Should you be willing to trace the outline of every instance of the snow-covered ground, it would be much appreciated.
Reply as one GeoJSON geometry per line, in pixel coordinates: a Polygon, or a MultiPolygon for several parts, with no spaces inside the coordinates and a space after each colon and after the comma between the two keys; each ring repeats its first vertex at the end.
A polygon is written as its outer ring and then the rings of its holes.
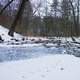
{"type": "Polygon", "coordinates": [[[0,80],[80,80],[80,58],[77,58],[73,56],[69,55],[48,55],[48,56],[36,58],[34,59],[25,60],[15,61],[10,62],[0,63],[0,80]]]}
{"type": "Polygon", "coordinates": [[[0,40],[0,80],[80,80],[80,75],[79,77],[80,71],[80,52],[80,38],[75,38],[76,42],[72,41],[72,39],[71,38],[67,38],[63,37],[59,38],[53,37],[54,38],[32,37],[27,37],[20,35],[16,33],[15,32],[14,37],[10,37],[8,34],[8,31],[10,31],[2,26],[0,26],[0,36],[1,36],[3,40],[0,40]],[[76,55],[78,57],[75,57],[76,55]],[[75,56],[73,56],[74,54],[75,56]]]}

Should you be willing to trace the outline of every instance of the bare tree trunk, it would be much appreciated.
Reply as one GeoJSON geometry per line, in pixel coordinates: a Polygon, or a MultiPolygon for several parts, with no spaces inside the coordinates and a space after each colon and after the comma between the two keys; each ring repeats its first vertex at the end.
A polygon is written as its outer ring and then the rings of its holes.
{"type": "Polygon", "coordinates": [[[30,1],[28,0],[22,0],[20,5],[19,8],[19,9],[16,15],[14,20],[8,33],[8,35],[12,36],[13,38],[14,34],[14,31],[16,26],[18,22],[18,21],[23,13],[26,2],[30,1]]]}
{"type": "Polygon", "coordinates": [[[69,1],[71,5],[73,14],[74,24],[75,32],[78,37],[79,34],[79,26],[78,28],[76,17],[74,8],[73,4],[74,3],[70,0],[69,1]]]}
{"type": "Polygon", "coordinates": [[[79,29],[79,0],[78,0],[77,5],[77,26],[79,29]]]}

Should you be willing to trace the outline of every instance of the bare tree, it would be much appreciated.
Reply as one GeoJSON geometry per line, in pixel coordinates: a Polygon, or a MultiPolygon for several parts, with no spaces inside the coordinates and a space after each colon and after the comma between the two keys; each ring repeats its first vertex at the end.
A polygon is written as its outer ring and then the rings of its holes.
{"type": "Polygon", "coordinates": [[[22,15],[25,7],[26,2],[30,1],[28,0],[22,0],[17,13],[14,20],[8,33],[8,35],[13,36],[14,36],[14,31],[16,26],[19,19],[22,15]]]}
{"type": "Polygon", "coordinates": [[[79,17],[80,9],[80,0],[77,0],[77,25],[79,28],[79,21],[80,21],[79,19],[80,15],[79,17]]]}
{"type": "Polygon", "coordinates": [[[61,5],[62,14],[61,12],[62,16],[62,24],[64,25],[61,25],[65,28],[63,28],[64,32],[63,30],[64,34],[64,35],[68,36],[70,34],[66,31],[69,30],[66,28],[70,28],[71,31],[71,25],[69,25],[70,23],[71,11],[71,7],[69,3],[69,0],[62,0],[61,5]]]}
{"type": "Polygon", "coordinates": [[[77,7],[73,5],[74,1],[73,0],[69,0],[69,2],[72,8],[73,19],[74,21],[74,26],[76,34],[77,35],[79,35],[79,0],[78,0],[77,4],[78,2],[77,9],[77,20],[76,17],[76,12],[75,7],[77,7]]]}
{"type": "Polygon", "coordinates": [[[59,5],[58,7],[59,1],[57,0],[53,0],[51,7],[51,11],[54,18],[54,23],[53,21],[54,25],[54,28],[51,30],[54,31],[54,35],[57,30],[58,33],[59,30],[57,24],[58,24],[57,20],[58,14],[58,9],[59,5]]]}

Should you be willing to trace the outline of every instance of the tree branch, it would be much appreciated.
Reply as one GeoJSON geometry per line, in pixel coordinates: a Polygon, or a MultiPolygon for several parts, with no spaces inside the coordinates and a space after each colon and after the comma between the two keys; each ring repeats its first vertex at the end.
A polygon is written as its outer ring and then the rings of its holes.
{"type": "Polygon", "coordinates": [[[0,12],[0,16],[3,12],[14,0],[11,0],[10,2],[6,4],[0,12]]]}

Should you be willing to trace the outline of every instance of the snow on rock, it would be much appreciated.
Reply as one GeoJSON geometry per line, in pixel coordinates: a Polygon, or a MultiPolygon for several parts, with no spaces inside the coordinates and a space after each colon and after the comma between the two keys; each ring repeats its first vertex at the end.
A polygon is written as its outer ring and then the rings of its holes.
{"type": "Polygon", "coordinates": [[[3,26],[0,25],[0,35],[2,38],[3,39],[7,41],[9,41],[13,39],[14,40],[15,39],[19,39],[20,38],[24,41],[26,39],[28,38],[30,40],[34,40],[32,41],[36,40],[37,41],[41,39],[42,40],[46,40],[46,38],[38,37],[25,37],[17,33],[14,33],[14,37],[9,36],[8,34],[9,30],[8,29],[3,27],[3,26]],[[23,39],[24,39],[24,40],[23,40],[23,39]]]}
{"type": "Polygon", "coordinates": [[[73,56],[67,55],[49,55],[47,56],[34,59],[25,60],[8,62],[0,63],[0,80],[80,80],[80,59],[73,56]]]}

